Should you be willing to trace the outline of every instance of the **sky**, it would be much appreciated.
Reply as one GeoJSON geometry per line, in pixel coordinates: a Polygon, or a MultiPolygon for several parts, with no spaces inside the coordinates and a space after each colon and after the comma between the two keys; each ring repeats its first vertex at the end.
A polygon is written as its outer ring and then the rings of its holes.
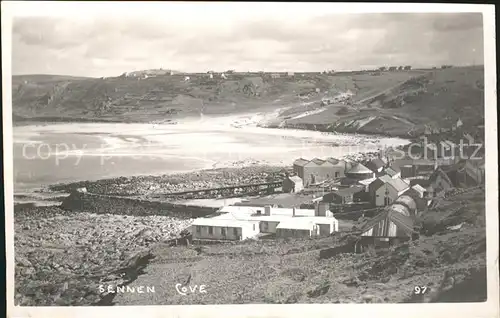
{"type": "Polygon", "coordinates": [[[186,72],[224,71],[230,69],[241,71],[309,71],[366,69],[394,65],[411,65],[415,68],[446,64],[459,65],[483,64],[483,30],[481,13],[338,13],[317,5],[278,10],[274,7],[267,7],[261,3],[250,5],[223,3],[217,5],[203,4],[179,5],[164,3],[149,11],[137,6],[127,11],[117,8],[124,3],[116,3],[111,7],[84,11],[75,7],[59,15],[37,12],[14,17],[12,29],[12,75],[31,74],[52,74],[95,77],[116,76],[128,71],[163,68],[186,72]]]}

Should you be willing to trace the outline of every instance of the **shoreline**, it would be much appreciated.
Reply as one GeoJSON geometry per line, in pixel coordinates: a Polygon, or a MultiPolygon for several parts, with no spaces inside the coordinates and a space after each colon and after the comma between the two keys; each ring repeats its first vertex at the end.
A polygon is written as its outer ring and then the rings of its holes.
{"type": "MultiPolygon", "coordinates": [[[[319,143],[318,148],[329,150],[333,144],[328,145],[328,141],[335,144],[333,152],[345,153],[338,158],[363,156],[367,153],[373,153],[385,147],[397,147],[404,142],[408,142],[408,139],[396,138],[393,142],[389,136],[352,133],[322,132],[307,129],[279,128],[263,127],[259,125],[266,121],[266,116],[276,116],[276,112],[280,111],[285,108],[279,109],[273,113],[246,113],[222,116],[205,116],[201,119],[188,117],[181,119],[175,129],[186,130],[194,129],[196,131],[201,126],[208,125],[218,130],[238,133],[245,130],[251,133],[260,134],[280,135],[284,138],[291,138],[302,139],[306,141],[310,138],[319,143]],[[357,155],[345,152],[341,147],[352,147],[357,155]],[[363,151],[354,148],[367,148],[363,151]],[[311,137],[316,134],[321,136],[311,137]]],[[[279,158],[253,159],[251,153],[243,160],[234,160],[222,161],[213,160],[202,167],[198,167],[191,169],[161,172],[133,173],[122,175],[115,174],[108,177],[94,177],[87,179],[77,177],[61,182],[53,182],[33,185],[33,187],[24,185],[17,192],[15,187],[15,195],[23,195],[28,192],[39,193],[53,193],[53,189],[66,185],[81,183],[95,183],[113,180],[140,178],[165,178],[182,174],[186,176],[210,170],[238,168],[245,168],[264,165],[284,168],[290,167],[296,158],[279,158]]],[[[82,130],[86,130],[89,124],[107,124],[107,121],[97,121],[92,123],[86,122],[59,122],[54,125],[64,128],[64,125],[82,124],[82,130]]],[[[161,133],[163,128],[169,129],[172,124],[152,123],[153,127],[163,127],[157,132],[161,133]]],[[[127,125],[139,124],[139,130],[144,129],[143,123],[120,123],[127,125]]],[[[146,130],[136,132],[138,138],[145,134],[146,130]]],[[[45,126],[53,125],[47,122],[38,124],[45,126]]],[[[255,157],[264,156],[257,152],[255,157]]],[[[36,197],[31,202],[37,203],[36,197]]],[[[104,131],[107,131],[107,127],[103,127],[104,131]]]]}

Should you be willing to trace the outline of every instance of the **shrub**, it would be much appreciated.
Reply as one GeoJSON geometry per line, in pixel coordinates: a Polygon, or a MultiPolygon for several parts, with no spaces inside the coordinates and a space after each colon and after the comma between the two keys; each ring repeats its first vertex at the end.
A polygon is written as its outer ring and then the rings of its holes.
{"type": "Polygon", "coordinates": [[[343,115],[348,113],[349,111],[350,110],[346,107],[344,106],[340,108],[336,113],[338,115],[343,115]]]}

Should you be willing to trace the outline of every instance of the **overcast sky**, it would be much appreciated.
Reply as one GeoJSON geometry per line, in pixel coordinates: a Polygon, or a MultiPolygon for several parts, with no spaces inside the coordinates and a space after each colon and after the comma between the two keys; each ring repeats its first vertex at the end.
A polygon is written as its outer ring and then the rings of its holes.
{"type": "Polygon", "coordinates": [[[483,64],[483,37],[482,18],[480,13],[400,13],[334,14],[323,10],[296,12],[283,10],[279,13],[262,10],[258,14],[243,9],[224,12],[217,8],[197,10],[178,10],[165,4],[161,14],[149,15],[138,12],[135,16],[121,15],[119,11],[106,15],[79,14],[51,17],[15,17],[13,25],[12,50],[13,74],[59,74],[81,76],[115,76],[127,71],[157,68],[172,69],[182,71],[220,71],[231,69],[242,71],[254,70],[275,71],[320,71],[326,69],[358,69],[389,65],[429,66],[447,64],[460,65],[483,64]]]}

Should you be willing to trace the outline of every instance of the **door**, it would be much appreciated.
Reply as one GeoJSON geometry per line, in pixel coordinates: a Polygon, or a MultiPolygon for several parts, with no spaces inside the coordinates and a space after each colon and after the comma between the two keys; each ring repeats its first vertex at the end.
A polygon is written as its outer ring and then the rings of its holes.
{"type": "Polygon", "coordinates": [[[390,198],[389,197],[385,197],[384,200],[384,205],[386,205],[386,206],[390,204],[390,198]]]}

